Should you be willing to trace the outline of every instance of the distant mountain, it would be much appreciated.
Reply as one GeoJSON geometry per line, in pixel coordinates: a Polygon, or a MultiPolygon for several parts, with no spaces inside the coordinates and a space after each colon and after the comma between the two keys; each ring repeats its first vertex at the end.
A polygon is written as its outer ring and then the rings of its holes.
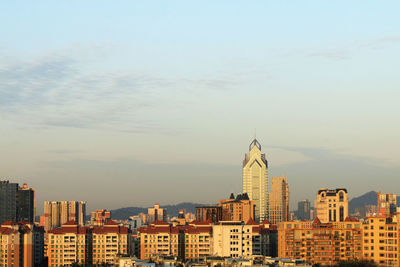
{"type": "Polygon", "coordinates": [[[377,192],[375,191],[370,191],[358,197],[351,199],[349,203],[349,213],[355,213],[355,209],[358,207],[362,207],[368,205],[377,205],[377,192]]]}
{"type": "MultiPolygon", "coordinates": [[[[112,210],[111,209],[112,218],[114,219],[123,220],[127,219],[131,216],[137,215],[140,213],[147,213],[147,208],[137,207],[125,207],[127,208],[123,208],[112,210]]],[[[205,204],[201,204],[185,202],[186,203],[180,203],[176,205],[171,205],[161,206],[161,208],[163,208],[167,209],[167,214],[171,216],[172,217],[177,216],[180,210],[185,208],[186,212],[196,213],[196,207],[204,205],[205,204]]]]}

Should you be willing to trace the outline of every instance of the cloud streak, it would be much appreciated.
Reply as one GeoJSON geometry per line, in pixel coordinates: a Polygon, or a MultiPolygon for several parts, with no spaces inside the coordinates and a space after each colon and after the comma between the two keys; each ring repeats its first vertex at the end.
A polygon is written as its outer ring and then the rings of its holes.
{"type": "MultiPolygon", "coordinates": [[[[221,91],[231,88],[235,85],[233,81],[221,79],[208,78],[192,79],[166,79],[145,74],[128,71],[113,71],[92,73],[83,71],[82,63],[74,56],[52,54],[32,60],[0,65],[0,110],[3,119],[15,122],[20,122],[32,127],[100,128],[131,132],[151,132],[166,133],[170,131],[156,114],[165,114],[170,106],[177,108],[175,104],[175,95],[184,92],[190,94],[200,94],[205,90],[221,91]]],[[[176,127],[173,132],[177,131],[176,127]]]]}

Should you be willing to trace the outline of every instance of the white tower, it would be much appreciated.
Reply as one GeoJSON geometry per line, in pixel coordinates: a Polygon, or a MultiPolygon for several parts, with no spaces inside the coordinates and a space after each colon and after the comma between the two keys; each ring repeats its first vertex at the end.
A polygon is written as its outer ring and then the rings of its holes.
{"type": "Polygon", "coordinates": [[[249,197],[255,204],[255,220],[260,222],[268,218],[268,163],[266,159],[265,154],[261,154],[261,146],[259,142],[255,139],[251,143],[249,147],[249,153],[245,154],[245,158],[243,162],[243,193],[247,193],[249,197]]]}

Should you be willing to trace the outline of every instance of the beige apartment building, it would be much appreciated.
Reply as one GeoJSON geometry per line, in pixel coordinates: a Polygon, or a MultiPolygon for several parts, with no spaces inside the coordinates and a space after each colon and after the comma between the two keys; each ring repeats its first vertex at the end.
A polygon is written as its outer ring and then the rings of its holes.
{"type": "Polygon", "coordinates": [[[249,153],[245,154],[245,158],[243,161],[243,193],[247,193],[250,200],[254,202],[255,208],[255,220],[258,222],[262,221],[268,218],[268,163],[265,154],[261,154],[261,145],[255,138],[251,143],[249,147],[249,153]]]}
{"type": "Polygon", "coordinates": [[[251,218],[247,223],[222,221],[212,226],[212,255],[221,257],[242,258],[248,258],[254,255],[275,256],[274,251],[275,253],[274,247],[276,247],[276,227],[272,225],[266,220],[259,224],[254,221],[251,218]]]}
{"type": "Polygon", "coordinates": [[[44,231],[42,227],[38,227],[31,223],[24,221],[18,223],[7,221],[0,225],[0,267],[11,267],[18,266],[31,267],[40,264],[43,259],[43,241],[44,231]]]}
{"type": "Polygon", "coordinates": [[[346,218],[344,222],[334,222],[322,223],[317,217],[313,222],[309,221],[300,221],[282,222],[278,224],[278,257],[283,258],[302,259],[310,264],[333,265],[341,261],[360,259],[362,256],[362,231],[361,222],[355,219],[346,218]]]}
{"type": "Polygon", "coordinates": [[[343,222],[348,216],[348,198],[347,189],[341,188],[331,190],[323,188],[318,191],[317,196],[315,203],[316,216],[322,223],[333,222],[343,222]]]}
{"type": "Polygon", "coordinates": [[[222,221],[241,221],[246,222],[251,219],[255,220],[254,219],[254,202],[249,199],[247,193],[239,194],[235,197],[232,193],[229,199],[220,200],[218,206],[222,207],[222,221]]]}
{"type": "Polygon", "coordinates": [[[212,255],[212,226],[210,222],[203,222],[193,221],[187,226],[183,228],[184,240],[184,251],[183,253],[186,260],[203,258],[206,256],[212,255]]]}
{"type": "Polygon", "coordinates": [[[112,220],[108,220],[103,226],[99,227],[94,227],[92,231],[92,259],[93,264],[100,264],[104,263],[112,265],[115,264],[115,259],[116,255],[129,255],[131,248],[131,235],[127,227],[120,226],[112,220]]]}
{"type": "Polygon", "coordinates": [[[127,227],[120,226],[113,221],[108,221],[104,226],[98,227],[84,227],[72,220],[62,225],[62,227],[53,229],[48,232],[48,259],[50,267],[69,265],[73,263],[92,265],[90,264],[108,264],[113,265],[117,255],[129,255],[131,243],[131,234],[127,227]]]}
{"type": "Polygon", "coordinates": [[[155,221],[147,227],[142,227],[138,229],[138,231],[140,238],[140,259],[150,259],[157,255],[175,256],[179,256],[182,248],[178,248],[181,243],[181,238],[180,231],[178,227],[173,227],[167,223],[163,221],[155,221]]]}
{"type": "Polygon", "coordinates": [[[384,216],[372,217],[367,218],[362,225],[363,229],[363,258],[370,261],[373,261],[380,266],[399,266],[400,261],[399,256],[400,256],[399,251],[399,220],[400,214],[391,217],[384,216]]]}
{"type": "Polygon", "coordinates": [[[269,196],[269,220],[272,224],[276,224],[280,222],[289,220],[289,187],[287,181],[287,177],[271,177],[271,192],[269,196]]]}

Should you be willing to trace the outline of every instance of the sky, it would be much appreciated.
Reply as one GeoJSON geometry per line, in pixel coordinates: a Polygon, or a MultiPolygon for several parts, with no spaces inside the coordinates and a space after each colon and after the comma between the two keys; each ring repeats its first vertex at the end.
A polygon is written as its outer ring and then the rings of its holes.
{"type": "Polygon", "coordinates": [[[372,190],[400,194],[400,38],[399,1],[166,1],[1,1],[0,9],[0,178],[29,185],[36,189],[37,214],[42,214],[44,200],[86,200],[88,210],[138,206],[147,207],[155,203],[172,204],[183,202],[214,203],[242,190],[242,160],[255,133],[269,162],[269,177],[287,175],[290,188],[291,210],[296,209],[297,202],[306,198],[313,201],[319,188],[347,187],[350,199],[372,190]]]}

